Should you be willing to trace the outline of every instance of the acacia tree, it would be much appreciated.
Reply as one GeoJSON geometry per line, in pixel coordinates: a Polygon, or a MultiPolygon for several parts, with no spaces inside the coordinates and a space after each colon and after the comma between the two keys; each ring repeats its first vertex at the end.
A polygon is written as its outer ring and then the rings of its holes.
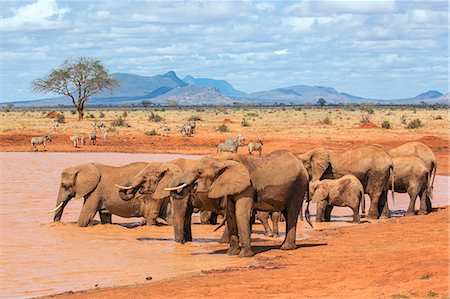
{"type": "Polygon", "coordinates": [[[32,81],[32,88],[33,92],[45,92],[54,93],[67,96],[71,98],[73,104],[77,111],[79,116],[79,120],[83,120],[83,112],[85,103],[89,100],[91,96],[104,90],[113,88],[119,86],[119,81],[111,77],[100,61],[85,57],[82,57],[74,61],[66,60],[58,69],[53,69],[49,75],[43,78],[32,81]]]}

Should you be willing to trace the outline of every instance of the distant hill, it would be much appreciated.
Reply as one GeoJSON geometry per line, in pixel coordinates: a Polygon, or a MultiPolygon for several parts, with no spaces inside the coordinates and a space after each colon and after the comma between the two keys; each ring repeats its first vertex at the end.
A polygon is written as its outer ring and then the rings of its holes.
{"type": "Polygon", "coordinates": [[[193,84],[202,87],[211,87],[216,88],[223,94],[229,96],[242,96],[246,95],[246,93],[235,89],[230,83],[224,80],[218,80],[207,78],[195,78],[189,75],[184,78],[183,77],[183,81],[189,84],[193,84]]]}
{"type": "MultiPolygon", "coordinates": [[[[165,105],[175,100],[179,105],[232,105],[237,102],[245,104],[272,104],[276,103],[291,104],[315,104],[319,98],[325,99],[328,104],[359,104],[363,103],[380,104],[420,104],[424,102],[431,104],[437,103],[442,104],[448,104],[448,93],[444,95],[438,91],[427,91],[413,98],[386,100],[370,99],[336,91],[333,87],[298,85],[247,94],[236,89],[227,81],[208,78],[198,78],[188,75],[182,81],[173,70],[163,75],[146,76],[124,73],[115,73],[111,75],[121,82],[119,87],[94,96],[86,105],[112,105],[139,104],[144,100],[148,100],[155,104],[165,105]]],[[[66,97],[61,96],[57,97],[28,101],[13,102],[17,107],[26,106],[34,107],[39,106],[56,106],[60,105],[71,106],[71,100],[66,97]]]]}
{"type": "Polygon", "coordinates": [[[302,104],[309,103],[313,104],[317,102],[318,99],[323,98],[329,103],[349,103],[372,102],[372,100],[354,96],[347,93],[339,93],[334,88],[328,87],[318,86],[296,85],[298,86],[293,86],[248,94],[247,97],[253,99],[266,103],[271,103],[275,102],[288,104],[289,103],[302,104]]]}

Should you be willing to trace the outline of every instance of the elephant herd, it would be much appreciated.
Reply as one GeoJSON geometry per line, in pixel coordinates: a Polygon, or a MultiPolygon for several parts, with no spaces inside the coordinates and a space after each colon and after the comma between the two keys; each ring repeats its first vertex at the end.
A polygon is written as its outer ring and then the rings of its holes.
{"type": "MultiPolygon", "coordinates": [[[[84,197],[84,202],[77,223],[81,227],[88,226],[98,211],[102,223],[111,223],[111,214],[123,217],[143,217],[148,225],[157,224],[157,218],[162,218],[173,226],[175,241],[181,243],[192,241],[191,220],[195,210],[212,212],[224,216],[225,230],[222,240],[229,243],[228,254],[244,257],[254,256],[251,246],[252,213],[259,210],[261,222],[266,223],[269,213],[276,215],[283,214],[286,222],[286,235],[280,249],[296,249],[297,218],[303,219],[303,203],[317,202],[316,221],[328,221],[333,205],[350,206],[354,211],[354,220],[359,222],[359,202],[364,213],[364,193],[370,196],[368,219],[388,218],[390,213],[387,201],[388,190],[410,194],[411,201],[406,215],[414,215],[415,199],[420,196],[420,214],[431,212],[431,190],[436,170],[436,159],[430,148],[420,142],[411,142],[387,151],[378,145],[362,145],[340,153],[324,148],[317,148],[303,154],[298,155],[286,150],[278,150],[262,157],[251,155],[224,153],[204,157],[199,160],[192,160],[181,158],[166,162],[138,162],[116,167],[94,163],[84,164],[64,169],[61,174],[61,182],[54,212],[54,221],[60,221],[65,207],[71,198],[84,197]],[[347,194],[351,194],[350,190],[357,190],[358,206],[346,200],[347,194]],[[329,198],[325,204],[320,200],[329,198]]],[[[304,215],[310,214],[307,207],[304,215]]]]}

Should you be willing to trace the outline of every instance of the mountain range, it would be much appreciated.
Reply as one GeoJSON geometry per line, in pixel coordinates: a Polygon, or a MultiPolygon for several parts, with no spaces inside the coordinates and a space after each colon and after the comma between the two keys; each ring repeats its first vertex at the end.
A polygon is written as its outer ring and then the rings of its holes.
{"type": "MultiPolygon", "coordinates": [[[[330,104],[359,104],[363,103],[380,104],[421,104],[422,100],[428,104],[449,104],[449,93],[444,95],[437,91],[427,91],[413,98],[385,100],[372,99],[355,96],[344,92],[339,92],[331,87],[299,85],[252,93],[246,93],[236,89],[227,81],[208,78],[196,78],[190,75],[180,79],[174,71],[170,71],[163,75],[146,76],[124,73],[115,73],[111,75],[120,82],[120,86],[110,91],[106,91],[95,95],[89,100],[88,105],[109,105],[140,104],[143,100],[147,100],[154,104],[164,105],[168,104],[189,105],[232,105],[237,103],[248,104],[315,104],[320,97],[330,104]]],[[[60,97],[41,99],[37,100],[12,102],[16,106],[48,106],[71,105],[71,101],[67,97],[61,96],[60,97]]]]}

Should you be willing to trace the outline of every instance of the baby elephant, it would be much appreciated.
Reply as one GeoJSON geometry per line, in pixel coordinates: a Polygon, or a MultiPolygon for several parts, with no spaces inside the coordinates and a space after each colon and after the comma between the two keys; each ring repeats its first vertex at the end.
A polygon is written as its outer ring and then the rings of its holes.
{"type": "Polygon", "coordinates": [[[354,175],[346,175],[341,178],[333,180],[327,179],[310,183],[310,193],[313,203],[317,203],[316,214],[316,221],[320,222],[324,219],[329,222],[331,217],[331,212],[334,206],[349,207],[353,210],[353,222],[360,223],[359,208],[361,203],[362,213],[363,215],[365,213],[364,190],[360,181],[354,175]]]}

